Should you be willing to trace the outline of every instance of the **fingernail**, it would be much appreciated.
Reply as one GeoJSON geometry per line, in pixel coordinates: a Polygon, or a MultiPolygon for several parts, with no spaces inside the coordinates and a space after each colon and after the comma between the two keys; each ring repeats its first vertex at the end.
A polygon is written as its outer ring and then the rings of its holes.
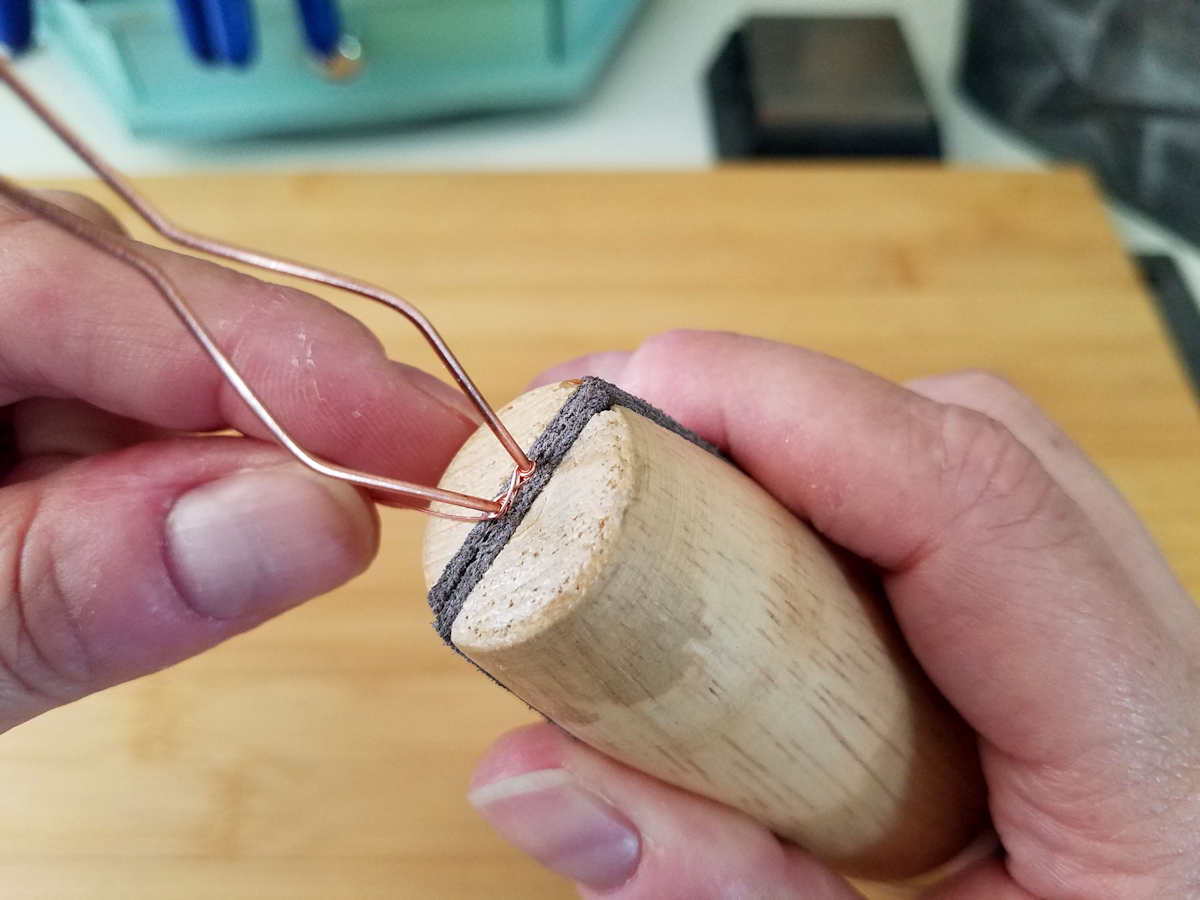
{"type": "Polygon", "coordinates": [[[637,868],[640,852],[640,839],[632,825],[606,801],[580,786],[569,773],[561,769],[546,769],[510,777],[470,791],[468,800],[507,840],[550,869],[572,880],[598,890],[614,889],[629,879],[637,868]]]}
{"type": "Polygon", "coordinates": [[[239,472],[191,490],[176,501],[166,520],[167,558],[183,598],[199,613],[219,620],[274,613],[332,589],[362,571],[375,553],[376,529],[373,513],[353,488],[290,466],[239,472]]]}

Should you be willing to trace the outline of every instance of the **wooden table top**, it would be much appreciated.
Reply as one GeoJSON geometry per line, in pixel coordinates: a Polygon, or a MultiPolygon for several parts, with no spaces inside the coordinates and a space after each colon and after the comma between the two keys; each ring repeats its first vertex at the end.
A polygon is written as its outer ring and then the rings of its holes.
{"type": "MultiPolygon", "coordinates": [[[[401,291],[429,314],[495,404],[506,402],[542,367],[588,351],[633,346],[648,334],[676,326],[734,329],[815,347],[896,378],[981,366],[1008,375],[1063,424],[1129,497],[1194,595],[1200,592],[1200,420],[1133,268],[1110,230],[1094,188],[1079,171],[1022,174],[916,167],[830,166],[633,174],[248,176],[146,180],[143,186],[172,216],[199,230],[346,271],[401,291]]],[[[186,664],[48,714],[0,739],[0,883],[8,897],[521,898],[575,896],[570,886],[514,853],[470,811],[463,797],[472,763],[500,731],[531,719],[529,711],[443,647],[429,625],[419,565],[420,514],[388,511],[380,557],[371,570],[350,585],[186,664]]],[[[338,301],[368,321],[397,357],[434,367],[419,338],[395,315],[351,299],[338,301]]],[[[873,899],[910,897],[911,888],[873,886],[873,899]]]]}

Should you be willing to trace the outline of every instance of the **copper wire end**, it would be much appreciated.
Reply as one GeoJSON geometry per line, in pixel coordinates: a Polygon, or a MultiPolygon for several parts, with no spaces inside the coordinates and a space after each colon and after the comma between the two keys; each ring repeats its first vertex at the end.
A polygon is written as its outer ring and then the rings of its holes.
{"type": "Polygon", "coordinates": [[[521,486],[536,468],[475,385],[448,346],[427,318],[408,301],[373,285],[346,276],[191,233],[173,224],[132,187],[131,182],[109,165],[37,98],[16,76],[7,62],[0,58],[0,79],[99,177],[156,232],[172,242],[209,255],[344,290],[383,303],[406,317],[420,332],[515,463],[507,488],[497,498],[485,499],[351,469],[323,459],[305,450],[272,414],[217,343],[168,276],[122,238],[77,217],[0,176],[0,195],[29,213],[43,219],[135,269],[151,283],[253,413],[283,447],[305,466],[321,474],[357,485],[385,504],[413,506],[432,516],[460,521],[482,521],[504,516],[521,486]],[[434,503],[475,511],[476,515],[459,515],[430,507],[434,503]]]}

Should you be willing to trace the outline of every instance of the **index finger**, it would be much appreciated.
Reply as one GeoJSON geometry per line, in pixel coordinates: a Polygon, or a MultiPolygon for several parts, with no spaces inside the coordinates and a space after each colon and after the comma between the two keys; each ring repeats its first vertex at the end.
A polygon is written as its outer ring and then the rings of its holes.
{"type": "MultiPolygon", "coordinates": [[[[0,206],[0,405],[35,396],[78,398],[111,412],[166,428],[198,431],[231,427],[259,437],[267,433],[142,274],[38,218],[0,206]]],[[[475,422],[466,397],[427,374],[389,361],[378,341],[358,321],[310,295],[253,279],[207,262],[149,247],[138,250],[167,273],[264,401],[303,446],[328,459],[414,481],[432,482],[475,422]]]]}

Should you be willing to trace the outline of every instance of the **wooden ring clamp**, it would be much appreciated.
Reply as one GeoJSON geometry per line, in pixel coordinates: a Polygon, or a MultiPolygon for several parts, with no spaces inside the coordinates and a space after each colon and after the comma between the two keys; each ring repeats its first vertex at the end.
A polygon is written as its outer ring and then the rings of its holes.
{"type": "MultiPolygon", "coordinates": [[[[426,534],[423,567],[443,636],[482,670],[573,736],[634,768],[744,811],[780,834],[851,874],[880,878],[913,876],[945,861],[972,838],[984,820],[985,796],[973,735],[924,676],[912,658],[871,581],[736,467],[661,422],[665,417],[616,390],[581,424],[570,408],[579,392],[598,389],[593,379],[549,385],[524,395],[499,413],[519,442],[528,447],[545,483],[536,497],[521,495],[508,518],[473,526],[431,519],[426,534]],[[547,447],[562,457],[547,478],[547,447]]],[[[483,431],[465,443],[440,482],[445,490],[486,492],[504,483],[507,459],[483,431]]]]}
{"type": "Polygon", "coordinates": [[[486,421],[459,453],[436,489],[341,467],[307,453],[272,415],[227,358],[165,273],[125,242],[0,178],[0,195],[131,266],[154,286],[272,435],[307,467],[360,486],[385,502],[431,504],[424,559],[426,581],[435,587],[449,563],[472,569],[474,579],[442,616],[442,633],[459,652],[569,733],[638,769],[741,810],[848,872],[887,879],[920,873],[952,856],[983,821],[985,794],[972,734],[921,673],[869,581],[754,482],[650,407],[604,385],[604,402],[573,411],[575,429],[558,434],[563,412],[584,386],[570,381],[525,394],[497,416],[429,322],[411,303],[364,282],[183,231],[160,214],[45,107],[0,59],[0,78],[157,232],[194,250],[338,287],[384,303],[411,319],[486,421]],[[540,475],[521,448],[536,441],[559,455],[540,475]],[[465,541],[491,542],[494,558],[460,556],[465,541]],[[521,489],[532,476],[541,490],[521,489]],[[447,508],[475,510],[469,519],[447,508]]]}

